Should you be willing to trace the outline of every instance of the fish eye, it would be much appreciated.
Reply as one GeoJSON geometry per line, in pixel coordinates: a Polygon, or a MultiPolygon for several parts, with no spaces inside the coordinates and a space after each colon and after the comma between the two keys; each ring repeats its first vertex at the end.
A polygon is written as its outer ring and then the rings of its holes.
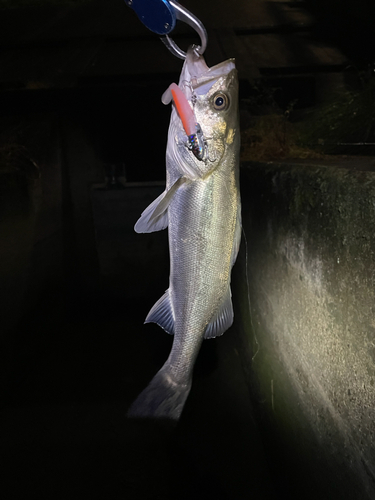
{"type": "Polygon", "coordinates": [[[216,110],[220,111],[228,109],[229,105],[229,99],[227,95],[223,93],[218,93],[213,96],[213,105],[216,110]]]}

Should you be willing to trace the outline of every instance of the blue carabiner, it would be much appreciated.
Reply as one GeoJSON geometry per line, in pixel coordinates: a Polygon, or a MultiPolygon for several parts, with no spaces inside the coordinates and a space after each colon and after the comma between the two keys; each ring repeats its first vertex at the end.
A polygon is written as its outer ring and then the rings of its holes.
{"type": "Polygon", "coordinates": [[[207,33],[201,21],[189,11],[175,0],[125,0],[126,4],[134,10],[141,21],[148,29],[161,36],[163,42],[174,55],[182,59],[186,59],[186,53],[182,51],[168,35],[175,28],[176,20],[181,20],[189,25],[200,35],[201,45],[196,49],[199,54],[203,54],[207,45],[207,33]]]}
{"type": "Polygon", "coordinates": [[[176,20],[176,16],[173,8],[168,0],[125,0],[126,4],[134,10],[141,21],[148,29],[159,35],[167,35],[175,28],[176,20]]]}

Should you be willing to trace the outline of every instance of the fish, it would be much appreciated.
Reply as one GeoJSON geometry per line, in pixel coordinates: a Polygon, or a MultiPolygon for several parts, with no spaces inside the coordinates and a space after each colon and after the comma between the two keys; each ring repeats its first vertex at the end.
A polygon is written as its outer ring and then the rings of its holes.
{"type": "Polygon", "coordinates": [[[192,384],[193,368],[203,340],[220,336],[232,325],[234,316],[230,283],[231,271],[238,253],[241,239],[241,205],[239,185],[239,168],[240,138],[238,100],[238,78],[234,59],[229,59],[210,68],[194,46],[188,48],[178,84],[172,83],[161,98],[163,103],[172,105],[166,152],[166,190],[147,207],[135,225],[135,232],[147,233],[168,228],[170,263],[169,288],[151,309],[144,323],[154,322],[174,336],[172,347],[167,360],[148,385],[139,395],[129,409],[128,416],[132,418],[166,419],[175,422],[179,420],[192,384]]]}

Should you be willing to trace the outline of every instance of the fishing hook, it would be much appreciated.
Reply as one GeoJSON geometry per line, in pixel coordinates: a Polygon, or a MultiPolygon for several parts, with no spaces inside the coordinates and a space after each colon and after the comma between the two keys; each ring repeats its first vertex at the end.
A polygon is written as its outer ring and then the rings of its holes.
{"type": "Polygon", "coordinates": [[[211,159],[208,141],[212,139],[212,137],[205,138],[201,129],[200,125],[197,123],[196,125],[197,129],[196,135],[188,136],[188,142],[184,141],[180,143],[185,146],[188,150],[192,152],[199,161],[203,161],[206,165],[208,161],[212,163],[218,159],[215,157],[211,159]]]}
{"type": "MultiPolygon", "coordinates": [[[[191,81],[187,80],[183,80],[183,81],[179,83],[184,85],[183,86],[189,89],[191,95],[190,99],[194,110],[197,100],[197,96],[194,90],[194,88],[191,81]]],[[[194,45],[193,47],[195,47],[194,45]]]]}

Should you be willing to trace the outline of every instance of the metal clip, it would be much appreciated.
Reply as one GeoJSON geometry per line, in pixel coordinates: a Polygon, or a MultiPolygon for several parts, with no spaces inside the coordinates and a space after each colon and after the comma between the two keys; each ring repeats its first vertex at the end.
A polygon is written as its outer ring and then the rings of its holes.
{"type": "MultiPolygon", "coordinates": [[[[207,33],[205,28],[203,24],[200,20],[184,7],[180,5],[177,1],[173,0],[169,0],[170,4],[173,8],[177,19],[184,22],[190,26],[197,32],[199,36],[201,41],[201,45],[196,47],[196,51],[201,55],[203,54],[206,48],[207,44],[207,33]]],[[[182,59],[186,59],[186,53],[180,49],[174,41],[167,34],[160,38],[173,55],[182,59]]]]}
{"type": "Polygon", "coordinates": [[[147,28],[161,36],[163,42],[173,55],[182,59],[186,59],[186,53],[180,49],[177,45],[168,35],[174,28],[177,20],[184,22],[193,28],[199,35],[201,42],[200,46],[197,46],[196,50],[199,54],[203,54],[207,45],[207,33],[201,21],[189,11],[175,0],[125,0],[128,6],[132,8],[136,13],[141,21],[147,28]]]}

